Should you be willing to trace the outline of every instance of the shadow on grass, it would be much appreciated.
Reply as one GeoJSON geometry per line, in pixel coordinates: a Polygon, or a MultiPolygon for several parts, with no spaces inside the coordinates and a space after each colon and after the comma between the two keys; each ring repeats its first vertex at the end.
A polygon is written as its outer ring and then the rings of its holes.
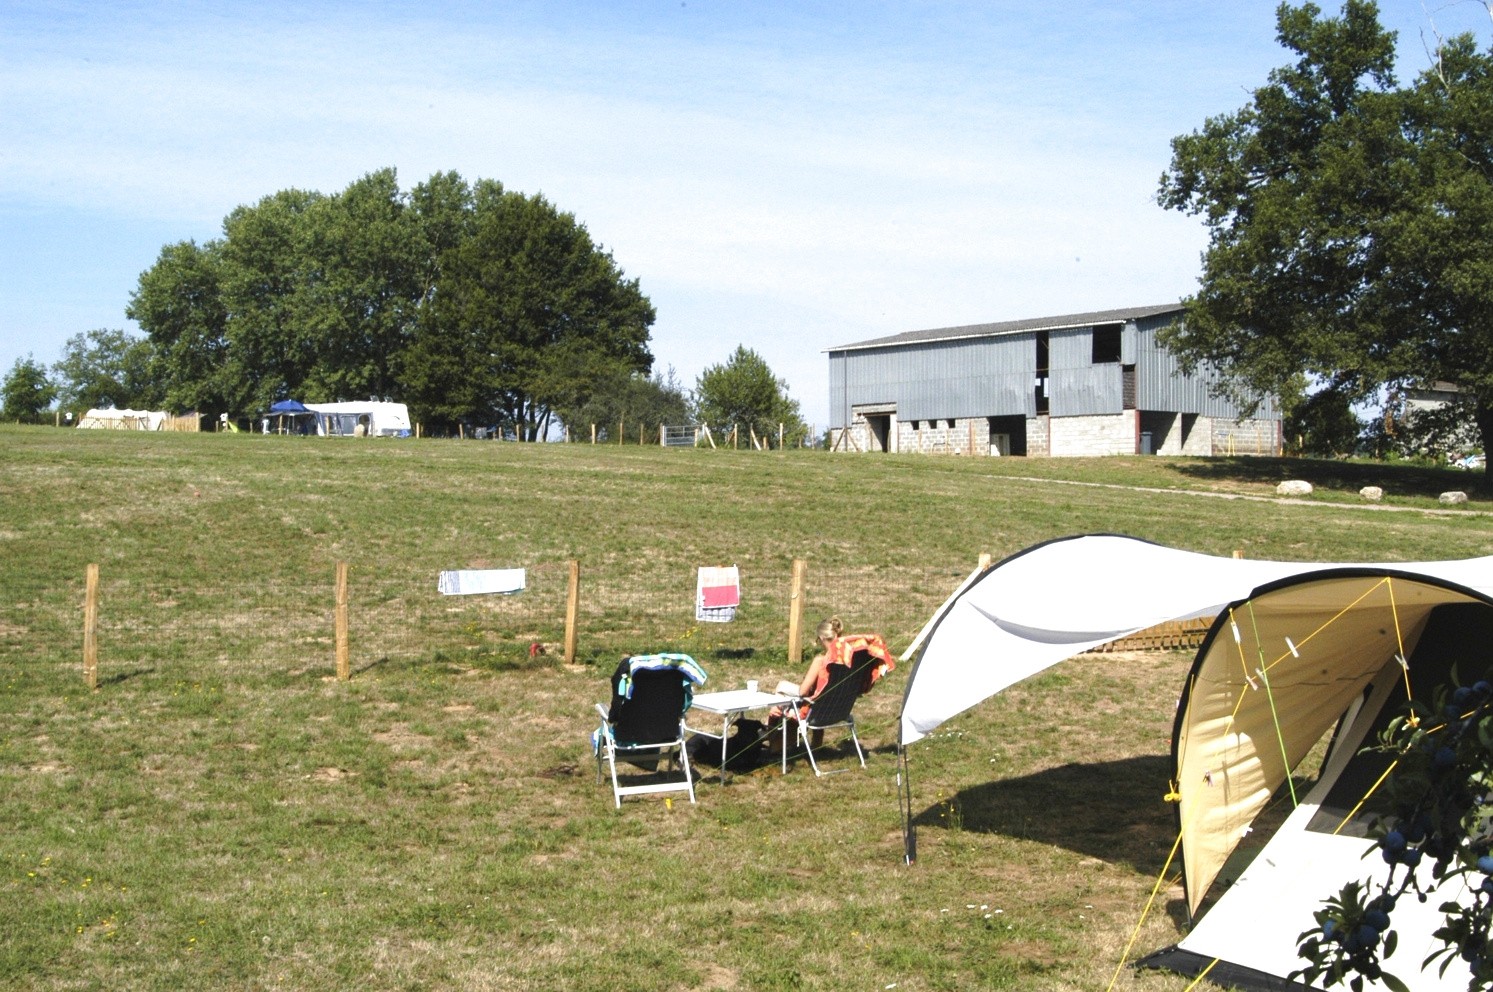
{"type": "Polygon", "coordinates": [[[1286,479],[1301,479],[1323,489],[1355,492],[1368,485],[1380,486],[1388,495],[1434,498],[1449,490],[1465,491],[1473,498],[1489,498],[1485,488],[1488,481],[1484,472],[1396,463],[1352,462],[1321,459],[1251,457],[1225,457],[1178,462],[1174,468],[1178,474],[1195,480],[1213,482],[1241,482],[1273,486],[1286,479]]]}
{"type": "Polygon", "coordinates": [[[120,684],[136,678],[156,673],[156,668],[152,666],[138,668],[125,672],[120,672],[99,680],[99,686],[120,684]]]}
{"type": "Polygon", "coordinates": [[[1159,873],[1176,835],[1175,807],[1165,802],[1171,759],[1157,754],[1095,763],[1070,764],[1019,777],[989,782],[960,791],[954,798],[929,806],[913,821],[921,827],[1001,834],[1064,848],[1113,863],[1123,863],[1144,874],[1159,873]]]}

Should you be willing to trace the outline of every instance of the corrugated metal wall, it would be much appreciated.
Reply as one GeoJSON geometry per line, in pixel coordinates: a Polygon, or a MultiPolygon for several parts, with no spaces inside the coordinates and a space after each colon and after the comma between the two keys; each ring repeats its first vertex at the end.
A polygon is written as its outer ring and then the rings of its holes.
{"type": "MultiPolygon", "coordinates": [[[[1033,390],[1036,370],[1035,333],[1030,331],[1001,336],[829,353],[832,426],[842,427],[851,421],[851,410],[860,405],[893,404],[900,421],[1019,415],[1029,417],[1036,415],[1033,390]]],[[[1123,365],[1135,364],[1135,406],[1143,411],[1167,411],[1233,419],[1241,415],[1237,404],[1211,396],[1210,387],[1218,376],[1205,370],[1192,377],[1182,375],[1175,359],[1156,344],[1156,331],[1171,319],[1164,316],[1126,326],[1121,335],[1121,362],[1093,364],[1093,328],[1062,329],[1049,332],[1049,382],[1050,414],[1055,417],[1120,413],[1124,408],[1123,365]]],[[[1268,398],[1253,416],[1264,419],[1277,419],[1275,404],[1268,398]]]]}
{"type": "Polygon", "coordinates": [[[1049,337],[1050,383],[1049,392],[1050,412],[1053,417],[1120,413],[1123,407],[1121,363],[1093,364],[1093,329],[1082,328],[1050,332],[1049,337]]]}
{"type": "MultiPolygon", "coordinates": [[[[1213,396],[1210,390],[1219,377],[1215,371],[1205,368],[1190,376],[1183,375],[1175,358],[1156,343],[1156,332],[1167,322],[1159,321],[1149,326],[1139,326],[1137,337],[1137,407],[1142,410],[1201,414],[1205,416],[1233,419],[1242,416],[1239,404],[1213,396]]],[[[1267,397],[1252,416],[1261,419],[1276,419],[1278,415],[1274,401],[1267,397]]]]}
{"type": "Polygon", "coordinates": [[[899,420],[979,417],[1003,415],[1034,415],[1035,346],[1031,334],[933,343],[912,347],[856,350],[830,353],[830,393],[832,426],[844,426],[855,406],[895,402],[899,420]]]}

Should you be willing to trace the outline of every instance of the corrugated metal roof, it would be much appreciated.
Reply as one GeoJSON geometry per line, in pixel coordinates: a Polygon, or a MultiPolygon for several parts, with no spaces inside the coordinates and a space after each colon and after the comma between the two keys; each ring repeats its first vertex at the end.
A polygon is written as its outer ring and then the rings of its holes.
{"type": "Polygon", "coordinates": [[[1116,323],[1123,323],[1170,313],[1183,313],[1181,303],[1173,303],[1058,316],[913,331],[827,348],[825,353],[995,336],[1024,332],[1056,330],[1116,323]]]}

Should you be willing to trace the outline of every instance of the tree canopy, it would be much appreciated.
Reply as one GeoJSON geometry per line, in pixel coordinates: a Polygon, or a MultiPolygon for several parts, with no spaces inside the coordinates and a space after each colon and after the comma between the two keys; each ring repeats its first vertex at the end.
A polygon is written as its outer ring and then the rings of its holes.
{"type": "Polygon", "coordinates": [[[435,425],[505,424],[531,439],[543,436],[558,406],[583,395],[594,377],[647,374],[653,361],[647,345],[655,311],[640,289],[574,218],[540,197],[513,192],[488,179],[469,184],[454,172],[440,173],[406,193],[400,190],[394,169],[371,173],[334,195],[286,189],[229,213],[219,240],[168,244],[140,280],[126,313],[144,328],[154,349],[153,373],[167,404],[248,414],[289,396],[314,401],[384,397],[406,401],[416,416],[435,425]]]}
{"type": "Polygon", "coordinates": [[[48,376],[45,367],[28,354],[26,358],[16,360],[0,387],[0,417],[19,422],[34,422],[40,419],[42,412],[50,408],[56,396],[57,389],[48,376]]]}
{"type": "Polygon", "coordinates": [[[68,409],[151,407],[159,405],[163,396],[152,375],[152,349],[148,341],[115,329],[98,329],[70,337],[64,347],[63,357],[52,367],[58,402],[68,409]]]}
{"type": "Polygon", "coordinates": [[[1399,86],[1394,75],[1394,34],[1381,27],[1375,3],[1347,0],[1338,17],[1327,17],[1312,3],[1278,8],[1277,38],[1297,59],[1273,72],[1242,109],[1207,120],[1199,130],[1173,139],[1171,164],[1160,181],[1160,204],[1204,218],[1209,236],[1198,293],[1187,300],[1185,320],[1167,334],[1167,342],[1189,368],[1207,360],[1217,365],[1235,394],[1276,392],[1302,373],[1355,400],[1435,381],[1455,382],[1486,446],[1493,437],[1493,55],[1464,35],[1438,43],[1432,64],[1409,85],[1399,86]]]}
{"type": "Polygon", "coordinates": [[[781,424],[787,437],[800,441],[806,429],[797,403],[788,396],[787,383],[776,377],[763,358],[754,351],[739,345],[725,363],[708,367],[698,376],[695,396],[697,417],[703,422],[727,430],[735,427],[745,433],[749,430],[760,437],[775,437],[781,424]]]}

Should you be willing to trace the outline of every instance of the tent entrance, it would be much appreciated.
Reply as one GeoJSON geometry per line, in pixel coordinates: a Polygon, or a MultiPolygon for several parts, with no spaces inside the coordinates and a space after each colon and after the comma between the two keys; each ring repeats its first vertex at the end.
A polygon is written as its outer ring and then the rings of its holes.
{"type": "MultiPolygon", "coordinates": [[[[1390,661],[1365,691],[1363,704],[1351,706],[1329,752],[1320,781],[1181,942],[1137,963],[1194,975],[1219,958],[1208,978],[1246,990],[1301,989],[1281,977],[1305,963],[1296,956],[1297,936],[1312,925],[1312,913],[1348,879],[1377,880],[1385,866],[1376,858],[1365,858],[1374,821],[1388,810],[1382,797],[1369,793],[1388,766],[1389,757],[1369,748],[1406,703],[1405,678],[1397,661],[1390,661]]],[[[1421,634],[1409,653],[1410,684],[1417,698],[1428,698],[1436,687],[1450,682],[1455,667],[1462,677],[1480,676],[1483,665],[1475,647],[1493,637],[1493,607],[1477,601],[1437,605],[1430,611],[1421,634]]],[[[1429,936],[1437,927],[1439,904],[1459,897],[1460,892],[1442,889],[1424,903],[1402,899],[1394,919],[1402,944],[1385,966],[1420,990],[1464,990],[1467,977],[1453,966],[1442,980],[1433,969],[1420,972],[1420,964],[1439,944],[1429,936]]]]}

